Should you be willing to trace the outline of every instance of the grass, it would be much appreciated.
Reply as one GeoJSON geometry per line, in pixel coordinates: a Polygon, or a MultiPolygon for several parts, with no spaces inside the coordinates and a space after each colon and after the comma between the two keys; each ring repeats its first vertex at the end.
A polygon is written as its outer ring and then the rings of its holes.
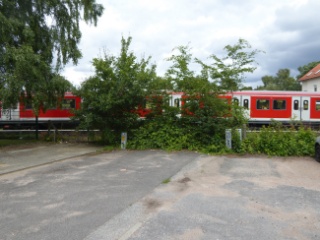
{"type": "Polygon", "coordinates": [[[162,184],[166,184],[170,183],[171,179],[169,178],[165,179],[162,181],[162,184]]]}

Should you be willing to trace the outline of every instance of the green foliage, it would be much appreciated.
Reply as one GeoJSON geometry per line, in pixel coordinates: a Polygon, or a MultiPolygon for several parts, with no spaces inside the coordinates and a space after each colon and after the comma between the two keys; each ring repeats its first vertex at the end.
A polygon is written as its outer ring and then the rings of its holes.
{"type": "Polygon", "coordinates": [[[289,91],[289,90],[293,91],[297,91],[301,90],[301,87],[299,82],[294,78],[290,76],[290,70],[288,69],[281,69],[277,72],[277,76],[263,76],[262,78],[263,86],[260,86],[256,88],[259,90],[285,90],[289,91]]]}
{"type": "MultiPolygon", "coordinates": [[[[70,0],[62,1],[40,0],[29,1],[21,0],[1,0],[0,5],[0,90],[1,101],[8,105],[15,105],[21,96],[27,96],[29,102],[34,104],[36,116],[40,106],[56,97],[51,90],[61,81],[56,81],[58,73],[62,66],[67,64],[71,59],[75,64],[82,55],[78,47],[81,37],[79,25],[80,20],[96,24],[98,17],[102,15],[103,9],[102,5],[95,3],[95,0],[70,0]]],[[[57,87],[56,89],[61,90],[61,87],[57,87]]]]}
{"type": "MultiPolygon", "coordinates": [[[[173,63],[165,75],[171,81],[175,91],[183,91],[185,94],[182,101],[181,113],[179,108],[165,109],[164,114],[151,118],[147,118],[139,129],[132,131],[128,144],[128,148],[139,149],[147,149],[151,148],[171,150],[180,150],[184,149],[208,152],[221,152],[225,151],[224,142],[225,129],[241,125],[246,121],[243,112],[235,105],[233,109],[227,101],[218,96],[222,94],[216,84],[209,81],[209,73],[205,67],[197,77],[194,72],[189,68],[192,61],[192,57],[189,46],[181,46],[174,49],[179,54],[174,54],[167,60],[173,63]],[[182,117],[180,118],[176,117],[179,113],[182,117]]],[[[251,53],[244,56],[237,51],[243,48],[233,48],[229,46],[228,50],[232,52],[231,57],[240,61],[244,64],[246,56],[252,60],[255,53],[251,53]]],[[[252,70],[246,69],[238,70],[238,73],[252,70]]],[[[252,63],[247,59],[247,64],[252,63]]],[[[246,44],[241,41],[241,44],[246,44]]],[[[233,67],[229,66],[230,70],[233,67]]]]}
{"type": "Polygon", "coordinates": [[[266,154],[270,156],[314,156],[314,145],[315,133],[309,128],[301,126],[297,128],[291,127],[292,128],[284,127],[278,123],[273,126],[264,127],[258,132],[248,132],[246,138],[241,141],[239,133],[236,129],[238,129],[233,121],[229,119],[202,118],[188,117],[165,119],[161,117],[150,120],[146,120],[140,128],[132,132],[128,142],[127,147],[133,149],[164,149],[169,151],[186,149],[189,150],[215,154],[230,153],[266,154]],[[232,129],[232,150],[226,148],[225,143],[225,130],[228,128],[232,129]]]}
{"type": "Polygon", "coordinates": [[[231,91],[237,90],[241,88],[244,77],[244,73],[251,73],[257,68],[253,65],[256,64],[254,57],[262,51],[255,49],[251,51],[251,45],[247,41],[243,39],[239,39],[235,45],[228,45],[223,49],[227,52],[225,57],[221,58],[214,54],[209,57],[213,60],[213,64],[205,64],[202,60],[196,59],[197,63],[201,64],[204,70],[209,72],[210,77],[222,90],[231,91]]]}
{"type": "Polygon", "coordinates": [[[122,44],[120,54],[116,57],[105,53],[104,58],[97,58],[93,59],[93,65],[95,68],[95,75],[85,81],[77,93],[83,98],[82,106],[80,110],[76,112],[76,119],[80,120],[80,127],[86,129],[100,129],[103,133],[103,139],[109,144],[117,144],[118,137],[123,130],[127,132],[139,126],[138,116],[136,112],[138,107],[143,103],[148,95],[148,85],[156,77],[154,65],[149,66],[150,58],[138,61],[134,53],[129,51],[129,47],[132,39],[130,36],[127,40],[122,37],[121,44],[122,44]]]}
{"type": "Polygon", "coordinates": [[[237,130],[233,128],[232,131],[232,150],[237,153],[243,153],[242,144],[242,140],[241,142],[242,137],[242,135],[241,137],[239,131],[237,131],[237,130]]]}
{"type": "Polygon", "coordinates": [[[173,90],[178,92],[180,91],[184,92],[188,92],[191,90],[194,80],[195,80],[194,73],[190,68],[190,64],[192,63],[192,54],[190,53],[191,49],[189,46],[179,46],[175,48],[174,47],[172,56],[166,59],[167,61],[171,61],[172,62],[172,66],[167,70],[166,75],[167,79],[169,80],[173,87],[173,90]]]}
{"type": "Polygon", "coordinates": [[[266,154],[270,156],[314,156],[314,145],[315,133],[309,128],[301,126],[297,130],[294,128],[285,128],[281,126],[277,126],[273,127],[271,126],[269,127],[263,127],[260,132],[252,133],[248,134],[246,139],[242,142],[242,151],[247,153],[254,154],[266,154]]]}
{"type": "Polygon", "coordinates": [[[165,179],[162,181],[162,184],[167,184],[171,182],[171,179],[169,178],[165,179]]]}
{"type": "Polygon", "coordinates": [[[234,123],[231,118],[220,118],[193,116],[187,116],[179,118],[171,115],[171,117],[165,115],[163,116],[159,116],[155,118],[145,120],[142,126],[132,132],[130,137],[128,140],[128,148],[135,149],[154,149],[179,150],[186,149],[196,151],[202,151],[210,153],[222,152],[225,150],[224,143],[225,139],[224,134],[225,129],[231,127],[234,123]]]}

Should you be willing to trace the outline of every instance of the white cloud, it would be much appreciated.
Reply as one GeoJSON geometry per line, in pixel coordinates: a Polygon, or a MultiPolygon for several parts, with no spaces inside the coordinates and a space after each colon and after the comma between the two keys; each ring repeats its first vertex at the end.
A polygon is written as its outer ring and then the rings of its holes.
{"type": "Polygon", "coordinates": [[[320,42],[318,40],[320,36],[319,26],[320,18],[318,11],[320,4],[319,0],[272,0],[264,1],[248,0],[244,1],[232,0],[200,0],[196,1],[186,0],[119,0],[115,1],[107,0],[99,0],[98,2],[104,5],[105,9],[103,16],[99,19],[97,27],[80,24],[83,35],[80,47],[83,53],[83,58],[79,62],[78,66],[66,66],[64,75],[78,85],[87,77],[94,74],[94,70],[91,64],[92,58],[99,56],[104,48],[114,55],[120,52],[120,41],[122,36],[127,37],[131,35],[133,39],[131,48],[137,56],[152,56],[152,62],[156,62],[159,75],[163,75],[171,64],[163,60],[171,55],[172,49],[177,46],[189,44],[192,49],[193,56],[204,60],[211,54],[223,54],[223,47],[229,44],[235,44],[239,38],[247,39],[253,48],[263,50],[267,53],[259,55],[257,59],[260,65],[253,75],[248,75],[247,84],[255,86],[261,82],[261,77],[265,75],[275,75],[280,68],[288,68],[294,71],[300,66],[319,59],[320,42]]]}

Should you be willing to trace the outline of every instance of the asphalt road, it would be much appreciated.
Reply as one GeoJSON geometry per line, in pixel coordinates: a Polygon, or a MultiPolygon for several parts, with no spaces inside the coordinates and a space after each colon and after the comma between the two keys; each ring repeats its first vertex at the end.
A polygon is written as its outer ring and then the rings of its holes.
{"type": "Polygon", "coordinates": [[[203,159],[200,166],[177,177],[171,184],[157,189],[141,201],[151,213],[145,215],[143,225],[134,227],[123,239],[138,240],[154,239],[159,240],[183,240],[187,239],[198,240],[272,240],[276,239],[287,240],[320,240],[320,164],[309,158],[276,158],[254,157],[245,158],[239,157],[209,157],[203,159]]]}
{"type": "Polygon", "coordinates": [[[128,240],[144,240],[226,239],[261,240],[288,239],[307,239],[316,240],[320,239],[320,164],[310,158],[271,158],[255,156],[210,156],[189,152],[175,152],[151,151],[123,151],[74,157],[61,161],[0,176],[0,239],[11,240],[15,239],[32,240],[43,239],[128,240]]]}
{"type": "Polygon", "coordinates": [[[186,152],[168,153],[160,151],[117,151],[117,152],[76,157],[61,161],[0,176],[0,239],[42,240],[47,239],[69,239],[83,239],[102,225],[149,193],[166,179],[170,178],[179,171],[182,167],[198,158],[199,154],[186,152]]]}

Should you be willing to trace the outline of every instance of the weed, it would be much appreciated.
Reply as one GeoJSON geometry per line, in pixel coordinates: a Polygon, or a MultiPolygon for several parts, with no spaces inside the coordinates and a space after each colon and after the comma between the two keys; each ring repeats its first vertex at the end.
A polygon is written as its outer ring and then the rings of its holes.
{"type": "Polygon", "coordinates": [[[171,179],[169,178],[165,179],[162,181],[162,184],[166,184],[170,183],[171,179]]]}

